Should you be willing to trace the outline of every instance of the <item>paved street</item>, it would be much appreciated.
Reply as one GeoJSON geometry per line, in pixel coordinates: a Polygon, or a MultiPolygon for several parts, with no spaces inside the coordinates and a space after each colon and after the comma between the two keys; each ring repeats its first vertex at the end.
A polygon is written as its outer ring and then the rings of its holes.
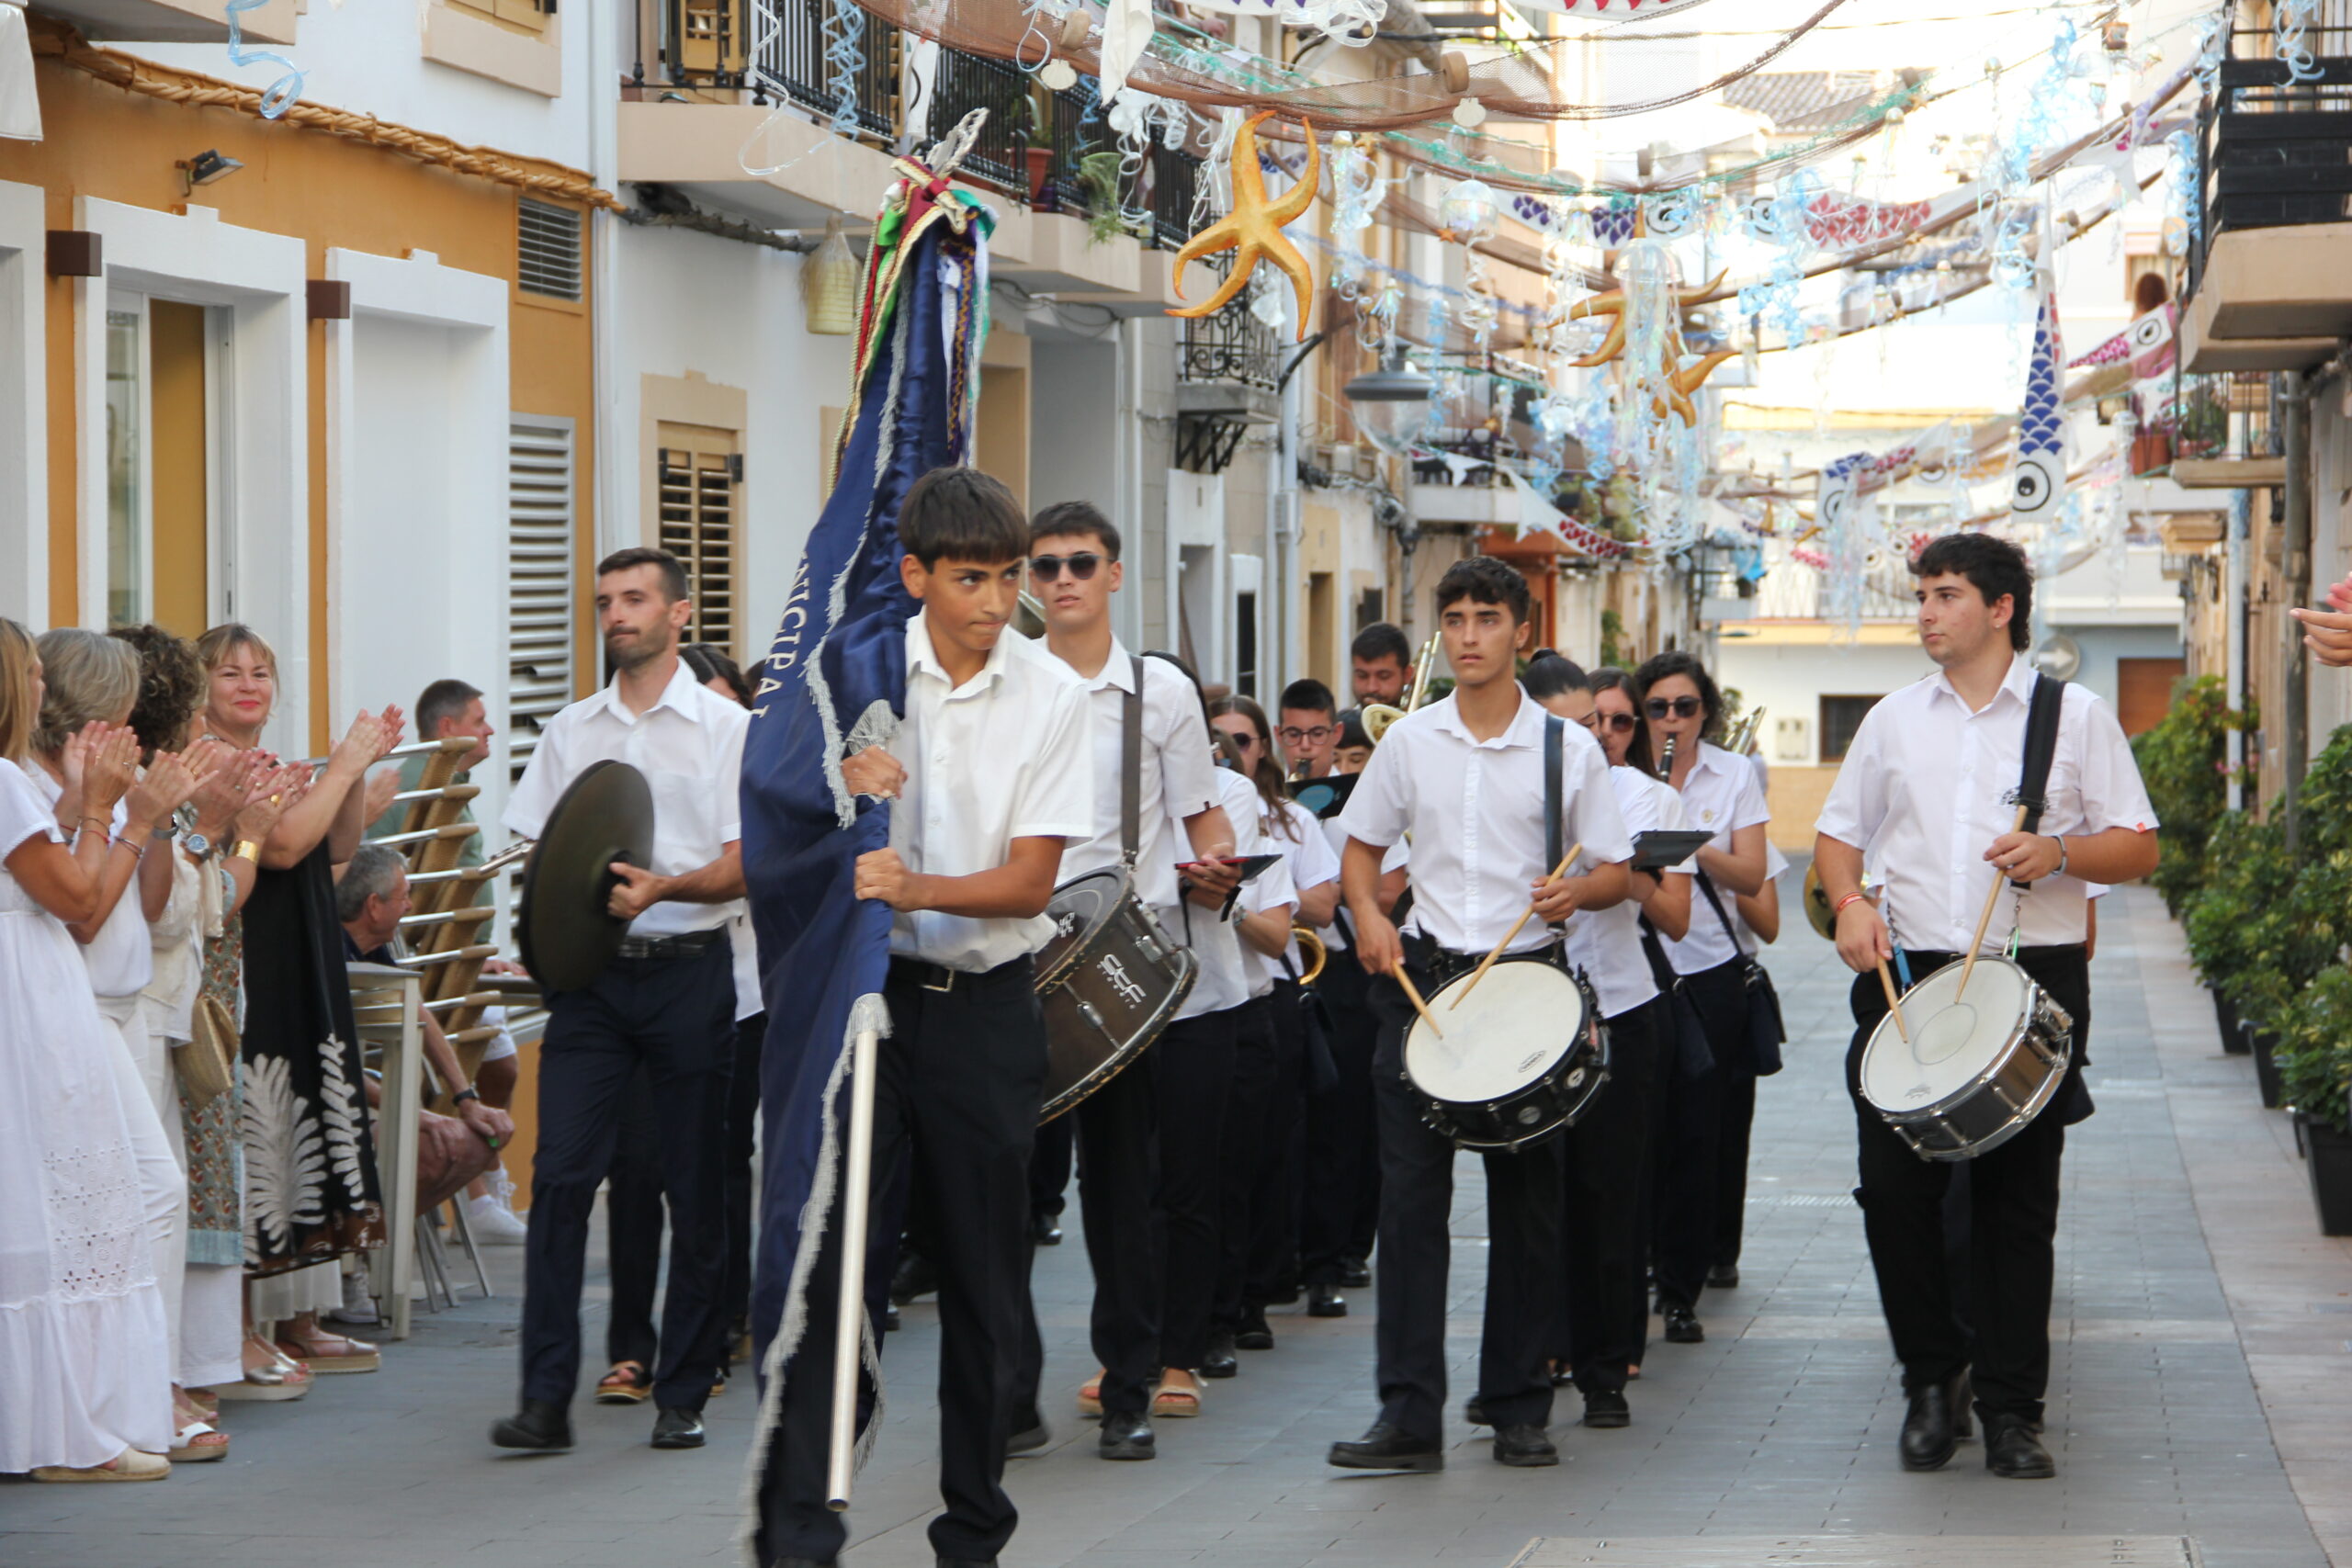
{"type": "MultiPolygon", "coordinates": [[[[1943,1473],[1907,1476],[1894,1462],[1902,1405],[1853,1206],[1850,1111],[1840,1083],[1845,982],[1827,946],[1797,923],[1772,958],[1792,1030],[1790,1068],[1761,1093],[1743,1287],[1705,1301],[1703,1347],[1654,1346],[1624,1432],[1557,1426],[1566,1462],[1555,1471],[1505,1471],[1489,1462],[1483,1434],[1455,1421],[1442,1475],[1385,1478],[1330,1471],[1321,1452],[1372,1416],[1370,1294],[1341,1322],[1276,1316],[1277,1349],[1246,1357],[1241,1379],[1212,1386],[1204,1419],[1163,1422],[1156,1463],[1104,1466],[1068,1398],[1085,1373],[1085,1256],[1076,1240],[1041,1254],[1037,1274],[1056,1446],[1011,1471],[1023,1520],[1006,1563],[1139,1568],[1195,1562],[1232,1568],[1604,1563],[2181,1563],[2268,1568],[2352,1562],[2352,1439],[2341,1416],[2352,1352],[2352,1249],[2320,1237],[2284,1118],[2259,1109],[2247,1060],[2218,1055],[2211,1011],[2153,895],[2134,888],[2109,901],[2096,971],[2095,1120],[2071,1136],[2060,1251],[2048,1440],[2062,1468],[2054,1483],[1996,1483],[1971,1444],[1943,1473]]],[[[494,1254],[502,1296],[427,1316],[375,1376],[330,1378],[300,1404],[232,1406],[235,1458],[141,1488],[0,1485],[0,1562],[11,1568],[334,1568],[495,1562],[505,1568],[605,1568],[730,1558],[752,1402],[745,1382],[713,1405],[714,1444],[699,1454],[649,1451],[650,1412],[576,1408],[582,1447],[567,1458],[502,1457],[482,1437],[514,1390],[516,1252],[494,1254]]],[[[858,1491],[856,1568],[927,1565],[935,1316],[924,1303],[888,1345],[889,1427],[858,1491]]],[[[1462,1374],[1474,1359],[1484,1219],[1469,1178],[1457,1228],[1453,1348],[1462,1374]]]]}

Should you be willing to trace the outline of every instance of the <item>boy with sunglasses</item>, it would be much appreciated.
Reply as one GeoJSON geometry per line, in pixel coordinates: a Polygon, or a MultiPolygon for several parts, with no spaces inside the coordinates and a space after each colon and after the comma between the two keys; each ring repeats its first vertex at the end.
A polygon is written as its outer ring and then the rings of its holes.
{"type": "MultiPolygon", "coordinates": [[[[1062,860],[1062,881],[1121,864],[1125,851],[1122,774],[1126,705],[1139,700],[1138,811],[1133,874],[1137,898],[1157,912],[1175,909],[1180,898],[1177,861],[1213,862],[1234,853],[1235,829],[1221,807],[1207,728],[1195,690],[1180,671],[1161,660],[1132,657],[1111,629],[1110,599],[1125,580],[1119,532],[1094,505],[1073,501],[1046,507],[1029,525],[1029,583],[1046,621],[1046,650],[1073,672],[1085,690],[1094,806],[1091,834],[1069,844],[1062,860]],[[1180,823],[1188,852],[1178,854],[1170,825],[1180,823]]],[[[1142,1064],[1114,1077],[1071,1113],[1079,1152],[1082,1224],[1095,1279],[1091,1339],[1099,1362],[1100,1452],[1107,1460],[1149,1460],[1156,1454],[1148,1411],[1160,1349],[1163,1284],[1154,1222],[1155,1073],[1142,1064]]],[[[1023,1294],[1028,1313],[1015,1401],[1017,1433],[1043,1428],[1035,1413],[1043,1354],[1031,1300],[1023,1294]]],[[[1226,890],[1234,873],[1212,864],[1200,867],[1195,880],[1226,890]]]]}

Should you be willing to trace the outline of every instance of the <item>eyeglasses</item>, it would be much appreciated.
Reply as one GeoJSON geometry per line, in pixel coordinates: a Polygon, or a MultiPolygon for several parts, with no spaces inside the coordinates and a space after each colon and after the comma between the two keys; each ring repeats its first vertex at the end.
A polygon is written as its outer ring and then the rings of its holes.
{"type": "Polygon", "coordinates": [[[1703,705],[1701,698],[1694,696],[1681,696],[1671,699],[1651,698],[1645,704],[1647,714],[1653,719],[1663,719],[1670,714],[1686,718],[1695,716],[1702,712],[1703,705]]]}
{"type": "Polygon", "coordinates": [[[1066,567],[1074,581],[1091,581],[1104,558],[1101,554],[1093,552],[1079,552],[1067,557],[1046,555],[1033,558],[1029,563],[1031,572],[1038,581],[1048,581],[1056,580],[1066,567]]]}
{"type": "Polygon", "coordinates": [[[1284,728],[1278,730],[1277,735],[1285,745],[1294,747],[1303,744],[1318,745],[1337,732],[1337,726],[1319,726],[1310,728],[1284,728]]]}
{"type": "Polygon", "coordinates": [[[1637,721],[1634,716],[1622,713],[1602,713],[1596,711],[1580,721],[1589,730],[1598,733],[1604,728],[1620,734],[1628,734],[1634,730],[1637,721]]]}

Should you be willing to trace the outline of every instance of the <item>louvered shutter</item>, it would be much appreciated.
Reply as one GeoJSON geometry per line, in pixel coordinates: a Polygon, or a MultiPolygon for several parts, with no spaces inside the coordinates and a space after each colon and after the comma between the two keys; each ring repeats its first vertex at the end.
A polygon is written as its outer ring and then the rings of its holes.
{"type": "Polygon", "coordinates": [[[663,422],[659,428],[659,543],[683,563],[695,608],[684,634],[686,641],[712,644],[738,658],[738,545],[736,530],[741,459],[734,452],[734,433],[663,422]]]}
{"type": "Polygon", "coordinates": [[[508,738],[512,777],[519,779],[548,721],[572,699],[574,689],[573,594],[574,489],[572,423],[567,419],[516,414],[510,417],[508,639],[509,643],[508,738]]]}
{"type": "Polygon", "coordinates": [[[525,292],[568,300],[580,300],[582,293],[582,211],[524,197],[518,199],[518,287],[525,292]]]}

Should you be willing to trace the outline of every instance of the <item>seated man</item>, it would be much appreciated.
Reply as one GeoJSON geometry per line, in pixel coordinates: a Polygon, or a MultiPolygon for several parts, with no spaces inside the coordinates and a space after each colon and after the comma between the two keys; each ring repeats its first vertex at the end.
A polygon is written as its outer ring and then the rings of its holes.
{"type": "MultiPolygon", "coordinates": [[[[417,1213],[428,1213],[497,1164],[497,1150],[513,1134],[513,1122],[505,1111],[487,1104],[463,1073],[455,1052],[430,1011],[423,1017],[424,1050],[436,1077],[449,1087],[458,1114],[455,1119],[420,1111],[417,1213]]],[[[336,887],[336,910],[344,929],[347,961],[393,964],[400,921],[411,908],[405,866],[398,852],[383,844],[363,844],[344,868],[336,887]]]]}

